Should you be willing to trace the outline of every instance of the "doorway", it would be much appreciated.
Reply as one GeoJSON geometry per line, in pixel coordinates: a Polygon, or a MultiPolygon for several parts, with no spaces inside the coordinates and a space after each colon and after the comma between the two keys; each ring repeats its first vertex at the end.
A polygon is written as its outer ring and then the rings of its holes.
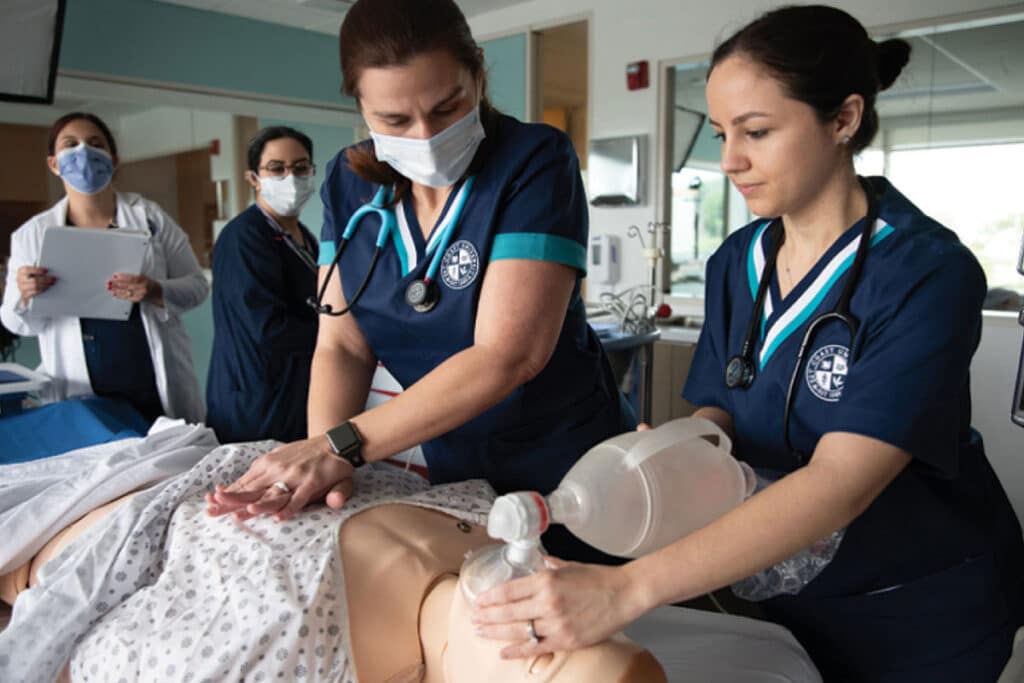
{"type": "Polygon", "coordinates": [[[532,31],[534,70],[534,93],[531,119],[549,124],[569,135],[579,158],[581,171],[586,172],[587,161],[589,77],[589,22],[585,20],[532,31]]]}

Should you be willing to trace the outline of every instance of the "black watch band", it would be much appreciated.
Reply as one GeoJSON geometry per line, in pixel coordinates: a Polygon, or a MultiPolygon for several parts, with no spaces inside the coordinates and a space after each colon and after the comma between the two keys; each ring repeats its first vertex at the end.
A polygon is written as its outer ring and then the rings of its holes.
{"type": "Polygon", "coordinates": [[[363,443],[359,434],[352,422],[348,421],[343,424],[328,431],[326,437],[329,445],[334,456],[347,462],[355,469],[367,463],[361,453],[363,443]]]}

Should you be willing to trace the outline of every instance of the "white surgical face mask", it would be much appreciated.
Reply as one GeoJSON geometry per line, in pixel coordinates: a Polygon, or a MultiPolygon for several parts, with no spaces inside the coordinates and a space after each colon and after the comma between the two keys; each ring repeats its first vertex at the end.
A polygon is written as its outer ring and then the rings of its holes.
{"type": "Polygon", "coordinates": [[[263,176],[259,177],[259,192],[265,203],[276,213],[283,216],[297,216],[315,190],[315,176],[298,177],[290,173],[282,178],[263,176]]]}
{"type": "Polygon", "coordinates": [[[440,133],[427,140],[383,135],[371,131],[377,159],[386,162],[399,173],[415,183],[432,187],[445,187],[455,184],[467,170],[485,134],[479,115],[479,104],[464,117],[440,133]]]}

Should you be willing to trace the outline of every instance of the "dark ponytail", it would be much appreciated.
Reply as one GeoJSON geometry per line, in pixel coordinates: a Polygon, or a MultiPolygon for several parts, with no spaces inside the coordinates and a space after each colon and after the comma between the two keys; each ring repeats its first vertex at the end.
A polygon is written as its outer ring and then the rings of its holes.
{"type": "Polygon", "coordinates": [[[909,59],[911,45],[902,39],[892,39],[877,43],[871,39],[862,25],[851,15],[837,8],[820,5],[784,7],[770,11],[740,30],[715,49],[709,72],[729,56],[740,54],[765,68],[779,80],[789,96],[812,107],[822,123],[830,121],[837,116],[843,102],[852,94],[859,94],[864,100],[864,110],[860,127],[852,137],[849,147],[856,153],[868,147],[878,131],[879,122],[875,104],[877,93],[892,86],[909,59]]]}
{"type": "Polygon", "coordinates": [[[889,39],[875,45],[878,72],[879,90],[886,90],[895,82],[904,67],[909,62],[911,47],[908,42],[900,39],[889,39]]]}

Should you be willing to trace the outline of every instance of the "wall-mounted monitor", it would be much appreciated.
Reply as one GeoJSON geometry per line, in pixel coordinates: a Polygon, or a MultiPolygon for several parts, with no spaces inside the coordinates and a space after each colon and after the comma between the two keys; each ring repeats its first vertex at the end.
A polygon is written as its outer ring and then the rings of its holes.
{"type": "Polygon", "coordinates": [[[626,206],[642,204],[642,200],[645,136],[627,136],[592,140],[589,144],[588,159],[588,181],[590,196],[590,203],[595,206],[626,206]]]}
{"type": "Polygon", "coordinates": [[[66,0],[3,0],[2,17],[0,24],[0,100],[52,104],[58,63],[66,0]]]}

